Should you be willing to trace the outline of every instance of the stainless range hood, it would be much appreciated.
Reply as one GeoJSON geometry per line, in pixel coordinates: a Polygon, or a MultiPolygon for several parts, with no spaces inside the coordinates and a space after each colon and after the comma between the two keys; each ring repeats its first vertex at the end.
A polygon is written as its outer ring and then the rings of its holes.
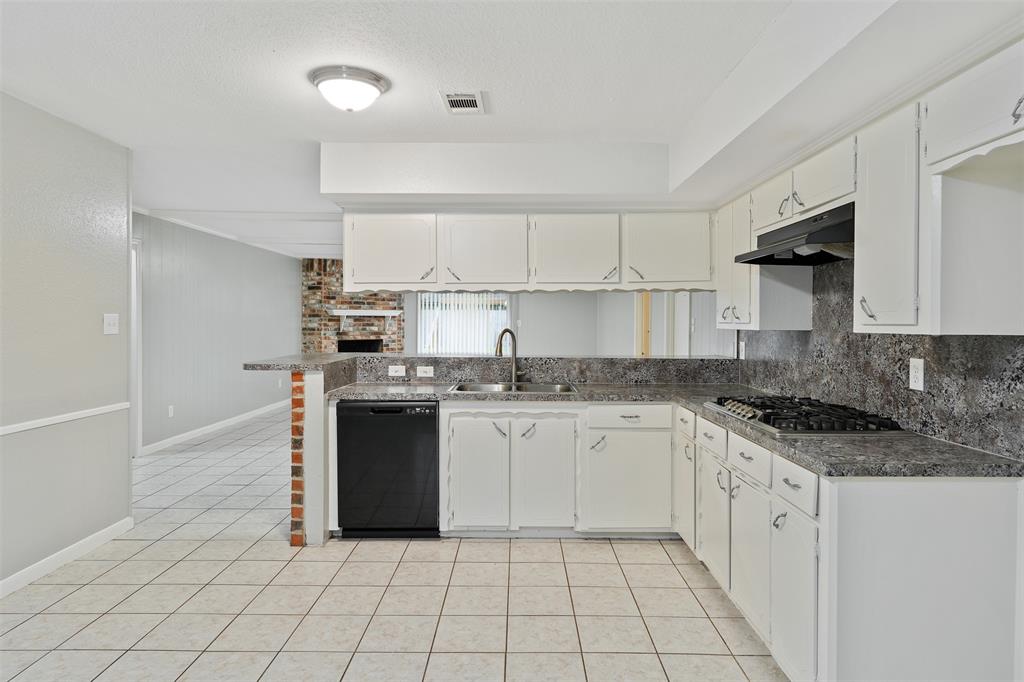
{"type": "Polygon", "coordinates": [[[852,258],[854,235],[854,203],[851,202],[781,228],[767,232],[758,237],[757,244],[759,249],[735,256],[735,262],[754,265],[783,265],[810,266],[852,258]]]}

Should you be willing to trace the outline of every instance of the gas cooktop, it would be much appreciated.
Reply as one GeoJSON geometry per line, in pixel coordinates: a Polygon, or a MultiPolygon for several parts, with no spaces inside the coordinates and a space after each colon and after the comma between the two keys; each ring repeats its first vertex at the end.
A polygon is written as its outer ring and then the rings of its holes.
{"type": "Polygon", "coordinates": [[[705,405],[711,409],[749,421],[755,426],[778,438],[827,434],[831,435],[906,434],[895,420],[846,406],[826,403],[809,398],[778,396],[747,396],[743,397],[721,397],[705,405]]]}

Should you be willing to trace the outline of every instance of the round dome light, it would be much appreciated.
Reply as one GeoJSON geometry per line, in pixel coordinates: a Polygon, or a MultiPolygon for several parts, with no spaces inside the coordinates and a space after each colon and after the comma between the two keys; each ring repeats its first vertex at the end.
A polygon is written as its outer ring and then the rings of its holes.
{"type": "Polygon", "coordinates": [[[347,66],[328,66],[316,69],[309,74],[309,79],[318,89],[322,95],[332,106],[345,111],[360,111],[368,107],[382,94],[390,88],[390,81],[381,74],[362,68],[347,66]]]}

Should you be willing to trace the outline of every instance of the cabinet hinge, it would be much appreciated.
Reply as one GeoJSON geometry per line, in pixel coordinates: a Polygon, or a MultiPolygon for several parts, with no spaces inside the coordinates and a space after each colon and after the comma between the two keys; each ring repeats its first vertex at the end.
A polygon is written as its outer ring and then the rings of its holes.
{"type": "Polygon", "coordinates": [[[816,558],[820,558],[820,543],[816,542],[814,546],[814,553],[816,558]]]}
{"type": "Polygon", "coordinates": [[[923,157],[927,159],[928,153],[928,146],[926,141],[923,146],[923,157]]]}
{"type": "Polygon", "coordinates": [[[920,308],[920,299],[919,295],[915,295],[914,298],[913,303],[915,311],[919,310],[920,308]]]}

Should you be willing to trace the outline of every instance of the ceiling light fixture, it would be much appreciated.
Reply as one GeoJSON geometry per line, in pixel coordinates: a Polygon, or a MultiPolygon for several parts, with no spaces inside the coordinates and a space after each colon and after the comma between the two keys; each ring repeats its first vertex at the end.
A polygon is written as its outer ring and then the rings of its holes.
{"type": "Polygon", "coordinates": [[[313,70],[309,75],[309,79],[318,89],[324,98],[334,107],[347,111],[360,111],[367,108],[382,94],[390,89],[390,81],[382,75],[371,70],[349,66],[326,66],[313,70]]]}

